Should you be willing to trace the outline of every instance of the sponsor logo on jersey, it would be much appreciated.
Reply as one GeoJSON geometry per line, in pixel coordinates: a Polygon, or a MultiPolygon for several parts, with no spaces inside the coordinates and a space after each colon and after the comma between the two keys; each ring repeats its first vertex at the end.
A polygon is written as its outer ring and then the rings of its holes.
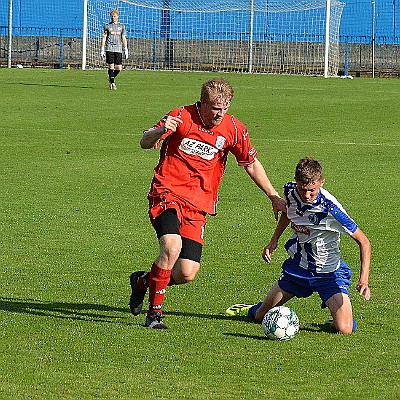
{"type": "Polygon", "coordinates": [[[218,136],[216,142],[216,148],[220,150],[222,149],[225,143],[226,139],[226,138],[222,136],[218,136]]]}
{"type": "Polygon", "coordinates": [[[181,151],[187,154],[199,156],[203,159],[208,160],[212,160],[217,152],[219,152],[217,148],[209,144],[192,139],[188,138],[184,138],[181,142],[179,147],[181,151]]]}
{"type": "Polygon", "coordinates": [[[291,227],[295,233],[300,233],[304,234],[308,236],[310,236],[311,232],[310,231],[306,226],[300,225],[296,225],[296,224],[292,222],[291,225],[291,227]]]}
{"type": "Polygon", "coordinates": [[[319,223],[319,219],[317,215],[315,214],[309,214],[308,217],[309,221],[314,225],[320,224],[319,223]]]}

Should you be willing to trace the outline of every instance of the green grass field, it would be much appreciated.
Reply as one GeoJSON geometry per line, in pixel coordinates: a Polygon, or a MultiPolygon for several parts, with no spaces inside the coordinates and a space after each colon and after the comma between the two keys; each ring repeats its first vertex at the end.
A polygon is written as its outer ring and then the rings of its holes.
{"type": "Polygon", "coordinates": [[[272,342],[264,338],[260,326],[241,318],[232,320],[222,313],[235,302],[258,302],[277,278],[285,255],[283,244],[290,232],[286,232],[270,266],[263,262],[260,255],[276,224],[269,203],[231,156],[221,188],[218,215],[208,219],[201,271],[193,284],[169,288],[164,305],[168,332],[144,329],[144,314],[134,318],[128,310],[130,272],[148,268],[158,252],[156,237],[147,217],[147,194],[158,151],[139,149],[141,133],[171,109],[198,100],[201,83],[217,74],[138,71],[124,71],[118,78],[118,92],[108,90],[105,71],[1,69],[0,182],[0,286],[0,399],[92,399],[400,399],[399,347],[400,323],[398,301],[400,289],[398,237],[400,230],[398,214],[399,201],[395,191],[400,185],[400,79],[338,79],[232,74],[226,75],[236,90],[230,111],[248,125],[252,141],[274,185],[278,189],[293,176],[296,162],[306,155],[316,156],[324,165],[327,187],[341,202],[372,241],[373,251],[370,282],[372,297],[367,303],[354,290],[359,273],[358,246],[348,236],[342,239],[343,258],[353,269],[352,302],[359,329],[351,336],[329,334],[320,329],[329,312],[321,309],[318,295],[288,303],[297,313],[301,322],[301,332],[290,342],[272,342]]]}

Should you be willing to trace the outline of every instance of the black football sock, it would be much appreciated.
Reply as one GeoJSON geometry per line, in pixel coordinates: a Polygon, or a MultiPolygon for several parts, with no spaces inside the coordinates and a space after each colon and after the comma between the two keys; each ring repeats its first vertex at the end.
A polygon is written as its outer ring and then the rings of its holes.
{"type": "Polygon", "coordinates": [[[113,69],[108,69],[109,82],[112,83],[114,83],[114,80],[115,74],[113,69]]]}

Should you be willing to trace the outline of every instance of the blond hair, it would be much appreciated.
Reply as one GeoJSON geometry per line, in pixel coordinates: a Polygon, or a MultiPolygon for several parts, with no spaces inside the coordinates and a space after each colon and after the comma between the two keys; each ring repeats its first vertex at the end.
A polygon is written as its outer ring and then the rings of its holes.
{"type": "Polygon", "coordinates": [[[223,78],[213,78],[206,82],[202,86],[200,100],[205,101],[215,100],[217,99],[226,101],[230,102],[232,99],[234,94],[234,90],[228,81],[223,78]]]}
{"type": "Polygon", "coordinates": [[[115,15],[119,15],[119,13],[117,9],[113,9],[110,13],[110,16],[115,15]]]}

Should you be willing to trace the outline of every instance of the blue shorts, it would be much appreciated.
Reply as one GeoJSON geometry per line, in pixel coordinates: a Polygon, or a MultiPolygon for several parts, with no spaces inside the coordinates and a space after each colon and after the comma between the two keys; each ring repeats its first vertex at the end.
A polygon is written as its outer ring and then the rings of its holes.
{"type": "Polygon", "coordinates": [[[322,300],[322,308],[326,307],[325,302],[334,295],[338,293],[344,293],[350,296],[349,291],[351,280],[352,271],[345,262],[341,261],[339,267],[336,271],[329,273],[319,273],[311,272],[300,267],[290,258],[283,263],[282,267],[283,271],[281,276],[278,281],[279,287],[283,290],[299,298],[305,298],[310,296],[315,292],[317,292],[322,300]]]}

